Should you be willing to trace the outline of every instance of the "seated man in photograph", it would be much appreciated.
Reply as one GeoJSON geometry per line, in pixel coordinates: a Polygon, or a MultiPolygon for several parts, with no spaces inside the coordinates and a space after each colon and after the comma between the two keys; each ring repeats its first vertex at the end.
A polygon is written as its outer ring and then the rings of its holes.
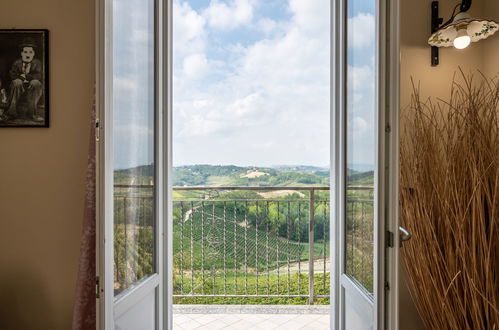
{"type": "Polygon", "coordinates": [[[36,46],[33,38],[26,38],[20,46],[21,54],[21,58],[14,62],[9,73],[12,80],[10,88],[10,106],[5,114],[11,119],[16,119],[19,117],[18,108],[19,99],[26,94],[27,106],[24,118],[36,121],[44,121],[37,113],[38,103],[42,95],[43,90],[42,81],[43,70],[41,61],[35,58],[35,52],[36,46]]]}
{"type": "Polygon", "coordinates": [[[7,110],[9,104],[8,103],[8,99],[7,90],[3,87],[2,82],[0,79],[0,121],[2,121],[6,120],[6,116],[4,115],[7,110]]]}

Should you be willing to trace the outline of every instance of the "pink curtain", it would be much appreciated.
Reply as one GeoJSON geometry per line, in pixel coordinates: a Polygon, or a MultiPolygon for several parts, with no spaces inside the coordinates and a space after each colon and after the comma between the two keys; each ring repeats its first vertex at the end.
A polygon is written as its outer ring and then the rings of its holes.
{"type": "Polygon", "coordinates": [[[96,156],[95,133],[96,107],[94,98],[91,114],[91,124],[90,141],[87,165],[85,206],[80,251],[80,257],[73,314],[72,327],[73,330],[82,329],[96,329],[96,297],[95,293],[96,269],[96,156]]]}

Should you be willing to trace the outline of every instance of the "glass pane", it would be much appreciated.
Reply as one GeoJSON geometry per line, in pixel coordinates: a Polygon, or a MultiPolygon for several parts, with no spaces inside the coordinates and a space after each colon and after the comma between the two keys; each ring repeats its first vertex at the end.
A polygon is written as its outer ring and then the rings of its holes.
{"type": "Polygon", "coordinates": [[[113,86],[114,186],[114,271],[115,295],[130,287],[135,283],[154,273],[154,250],[155,206],[154,199],[155,169],[154,150],[155,69],[154,50],[154,0],[121,0],[113,2],[113,86]]]}
{"type": "Polygon", "coordinates": [[[375,114],[377,109],[375,96],[376,86],[376,28],[375,17],[376,0],[348,0],[347,45],[347,160],[346,223],[345,239],[346,245],[345,268],[348,275],[359,283],[369,292],[373,293],[373,259],[374,179],[376,128],[375,114]]]}

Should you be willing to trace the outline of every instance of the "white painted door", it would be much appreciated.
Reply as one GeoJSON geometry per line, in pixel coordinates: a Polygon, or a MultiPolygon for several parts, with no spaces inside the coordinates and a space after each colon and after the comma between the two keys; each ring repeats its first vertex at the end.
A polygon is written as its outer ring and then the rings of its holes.
{"type": "Polygon", "coordinates": [[[332,285],[334,292],[332,299],[332,328],[337,329],[397,329],[397,286],[398,241],[392,238],[397,229],[398,153],[398,98],[396,93],[398,89],[398,58],[396,54],[397,42],[389,44],[390,37],[397,41],[396,1],[366,0],[338,0],[333,7],[334,26],[333,49],[333,127],[332,131],[334,148],[332,164],[334,164],[334,217],[336,221],[332,229],[336,239],[332,256],[335,267],[335,274],[332,285]]]}
{"type": "Polygon", "coordinates": [[[162,16],[163,6],[160,0],[97,0],[99,18],[98,31],[98,70],[97,89],[99,117],[101,124],[99,148],[99,239],[101,292],[99,300],[99,329],[135,330],[164,329],[165,281],[163,232],[164,214],[164,153],[163,106],[162,16]]]}

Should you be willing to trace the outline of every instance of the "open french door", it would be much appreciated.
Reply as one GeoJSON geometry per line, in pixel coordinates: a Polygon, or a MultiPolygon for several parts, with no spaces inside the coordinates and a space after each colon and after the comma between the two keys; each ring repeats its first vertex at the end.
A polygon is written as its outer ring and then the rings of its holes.
{"type": "Polygon", "coordinates": [[[168,204],[165,163],[169,154],[168,139],[165,128],[169,123],[166,113],[169,85],[163,73],[168,62],[164,50],[165,31],[169,31],[163,20],[168,9],[162,0],[96,0],[98,21],[97,28],[97,77],[98,151],[98,196],[97,200],[98,248],[98,329],[163,329],[167,323],[169,306],[167,280],[167,259],[165,255],[167,240],[165,210],[168,204]]]}
{"type": "Polygon", "coordinates": [[[376,0],[338,0],[333,3],[332,72],[332,180],[334,188],[332,199],[334,203],[332,218],[337,219],[330,227],[336,241],[332,246],[332,262],[334,266],[331,329],[398,329],[398,252],[399,240],[393,238],[398,236],[398,108],[398,11],[397,0],[388,1],[376,0]]]}

